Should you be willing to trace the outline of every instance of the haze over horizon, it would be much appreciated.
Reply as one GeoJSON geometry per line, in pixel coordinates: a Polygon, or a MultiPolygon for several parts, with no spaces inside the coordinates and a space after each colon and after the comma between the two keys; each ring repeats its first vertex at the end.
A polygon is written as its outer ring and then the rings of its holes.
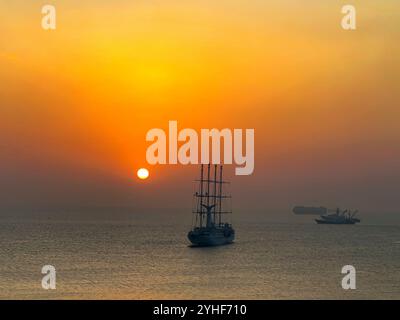
{"type": "Polygon", "coordinates": [[[294,205],[318,205],[358,209],[378,221],[399,221],[400,149],[400,2],[393,0],[351,1],[357,7],[358,29],[347,33],[340,26],[342,1],[334,0],[322,3],[315,0],[302,3],[292,0],[270,1],[173,1],[88,1],[57,2],[57,31],[47,32],[40,28],[40,4],[36,1],[0,1],[0,218],[16,211],[34,215],[34,211],[52,208],[67,212],[70,208],[133,207],[154,212],[163,207],[172,214],[174,208],[190,208],[194,180],[198,175],[198,166],[166,165],[149,166],[146,162],[146,132],[153,128],[168,129],[168,120],[177,120],[179,129],[228,128],[255,128],[255,170],[251,176],[234,176],[234,166],[226,166],[227,178],[232,182],[233,206],[240,216],[278,218],[294,205]],[[142,167],[149,168],[150,178],[144,182],[135,178],[136,170],[142,167]]]}

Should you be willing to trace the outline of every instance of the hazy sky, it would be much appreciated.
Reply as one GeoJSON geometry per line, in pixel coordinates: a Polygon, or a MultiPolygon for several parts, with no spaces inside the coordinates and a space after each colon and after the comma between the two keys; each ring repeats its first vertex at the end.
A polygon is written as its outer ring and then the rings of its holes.
{"type": "Polygon", "coordinates": [[[344,31],[340,26],[342,1],[249,0],[113,1],[51,1],[57,8],[57,31],[44,31],[41,27],[41,1],[25,0],[0,0],[0,206],[0,215],[19,210],[59,209],[83,206],[131,206],[139,208],[177,208],[183,210],[191,206],[192,182],[199,168],[180,166],[147,166],[145,159],[146,146],[145,135],[149,129],[159,127],[167,129],[168,120],[178,120],[179,128],[255,128],[255,171],[252,176],[232,176],[233,167],[225,167],[232,180],[233,206],[242,214],[276,215],[289,211],[294,204],[308,204],[349,207],[380,215],[400,213],[398,192],[400,183],[400,2],[396,0],[379,0],[347,1],[357,7],[357,31],[344,31]],[[143,166],[149,167],[151,179],[140,183],[135,177],[136,170],[143,166]]]}

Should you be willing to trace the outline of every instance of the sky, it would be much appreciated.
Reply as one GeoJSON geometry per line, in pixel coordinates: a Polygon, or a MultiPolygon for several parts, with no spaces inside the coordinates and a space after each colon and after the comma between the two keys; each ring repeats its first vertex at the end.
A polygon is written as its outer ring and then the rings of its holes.
{"type": "Polygon", "coordinates": [[[358,209],[378,220],[399,217],[400,151],[400,3],[396,0],[346,1],[357,8],[357,30],[345,31],[341,27],[343,1],[245,0],[82,1],[47,1],[57,8],[57,30],[45,31],[41,27],[43,1],[23,0],[0,0],[0,217],[17,212],[59,212],[87,208],[129,207],[140,213],[153,212],[167,215],[186,211],[191,206],[192,182],[198,174],[198,167],[177,165],[151,166],[146,163],[146,132],[153,128],[168,129],[168,120],[178,120],[178,128],[255,128],[255,172],[250,176],[234,176],[234,166],[226,166],[225,171],[232,183],[233,208],[242,217],[272,217],[289,216],[292,206],[305,204],[358,209]],[[141,167],[149,168],[151,178],[140,182],[134,174],[141,167]]]}

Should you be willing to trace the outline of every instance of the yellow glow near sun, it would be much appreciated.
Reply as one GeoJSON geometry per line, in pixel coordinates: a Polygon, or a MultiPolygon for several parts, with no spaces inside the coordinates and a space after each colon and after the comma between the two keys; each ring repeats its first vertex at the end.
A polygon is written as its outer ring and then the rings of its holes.
{"type": "Polygon", "coordinates": [[[148,170],[144,168],[140,168],[137,172],[137,175],[139,179],[143,180],[148,178],[149,176],[149,172],[148,170]]]}

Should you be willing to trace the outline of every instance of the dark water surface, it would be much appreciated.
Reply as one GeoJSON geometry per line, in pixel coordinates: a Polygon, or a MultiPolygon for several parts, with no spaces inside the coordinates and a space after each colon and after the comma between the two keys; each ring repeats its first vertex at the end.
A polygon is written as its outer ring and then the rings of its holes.
{"type": "Polygon", "coordinates": [[[0,299],[48,298],[77,299],[155,299],[172,298],[193,299],[331,299],[400,299],[400,227],[359,225],[353,226],[336,226],[309,224],[236,223],[237,243],[228,246],[208,248],[190,248],[186,239],[187,225],[170,223],[95,222],[7,221],[0,222],[0,299]],[[57,272],[57,290],[43,290],[41,286],[41,267],[46,264],[55,265],[57,272]],[[341,288],[341,268],[348,264],[354,265],[357,271],[357,290],[346,291],[341,288]]]}

